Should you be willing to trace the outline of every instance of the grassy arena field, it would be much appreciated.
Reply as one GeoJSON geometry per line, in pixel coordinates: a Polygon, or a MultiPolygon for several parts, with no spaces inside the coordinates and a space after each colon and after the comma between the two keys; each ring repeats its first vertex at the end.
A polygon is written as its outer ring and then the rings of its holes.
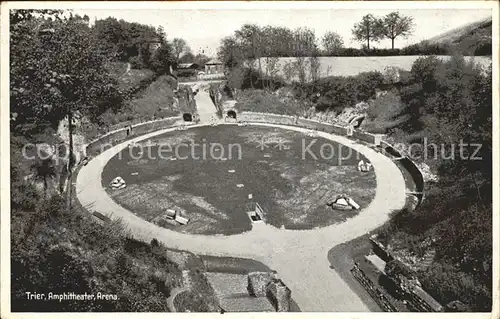
{"type": "Polygon", "coordinates": [[[264,209],[266,222],[276,227],[284,227],[288,229],[309,229],[341,222],[355,215],[359,211],[341,211],[333,210],[325,204],[336,195],[342,193],[348,194],[364,209],[374,197],[376,184],[374,172],[363,173],[357,172],[357,162],[364,157],[349,148],[325,139],[283,129],[255,126],[239,127],[234,124],[215,127],[202,127],[168,133],[124,150],[108,163],[103,172],[103,185],[115,201],[146,220],[153,221],[169,208],[176,209],[191,220],[186,226],[163,226],[182,232],[197,234],[235,234],[251,229],[250,222],[246,214],[249,195],[264,209]],[[119,175],[127,182],[127,187],[121,190],[111,190],[108,186],[111,180],[119,175]]]}

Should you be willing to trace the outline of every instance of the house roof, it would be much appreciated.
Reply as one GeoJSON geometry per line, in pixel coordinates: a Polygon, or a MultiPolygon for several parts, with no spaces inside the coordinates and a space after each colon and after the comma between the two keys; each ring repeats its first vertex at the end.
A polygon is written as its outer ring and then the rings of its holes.
{"type": "Polygon", "coordinates": [[[222,63],[222,62],[216,59],[213,59],[209,60],[209,61],[204,64],[206,65],[221,65],[222,63]]]}
{"type": "Polygon", "coordinates": [[[177,69],[184,69],[197,68],[198,66],[198,64],[194,63],[181,63],[177,65],[177,69]]]}

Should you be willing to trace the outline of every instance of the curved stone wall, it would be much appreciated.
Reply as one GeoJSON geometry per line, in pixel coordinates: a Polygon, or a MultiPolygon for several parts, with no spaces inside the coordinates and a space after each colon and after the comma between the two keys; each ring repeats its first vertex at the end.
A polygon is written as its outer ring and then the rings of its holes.
{"type": "Polygon", "coordinates": [[[385,141],[381,141],[381,146],[384,151],[391,156],[396,158],[401,164],[408,172],[411,176],[416,186],[416,191],[414,195],[418,198],[417,206],[420,205],[423,200],[424,196],[425,184],[424,180],[423,175],[416,165],[409,157],[404,155],[396,149],[390,144],[385,141]]]}
{"type": "MultiPolygon", "coordinates": [[[[418,200],[417,206],[422,202],[424,195],[424,180],[422,174],[414,162],[408,157],[403,155],[390,144],[384,140],[385,135],[379,134],[373,134],[359,130],[352,130],[352,135],[348,136],[349,129],[342,125],[326,123],[298,117],[268,113],[244,112],[238,113],[238,121],[245,122],[269,123],[304,127],[309,129],[331,133],[356,139],[380,148],[387,154],[397,159],[406,170],[408,171],[415,183],[417,190],[415,194],[418,200]]],[[[87,145],[86,150],[87,155],[93,156],[99,154],[105,147],[117,144],[132,136],[137,136],[173,126],[177,122],[182,121],[182,117],[171,117],[168,118],[132,125],[132,129],[127,127],[113,131],[93,141],[87,145]]]]}
{"type": "Polygon", "coordinates": [[[141,135],[166,128],[170,127],[179,121],[182,121],[182,117],[171,117],[137,124],[122,128],[108,133],[100,137],[89,143],[86,147],[86,152],[87,156],[94,156],[98,154],[102,151],[104,147],[118,144],[128,138],[135,136],[141,135]]]}

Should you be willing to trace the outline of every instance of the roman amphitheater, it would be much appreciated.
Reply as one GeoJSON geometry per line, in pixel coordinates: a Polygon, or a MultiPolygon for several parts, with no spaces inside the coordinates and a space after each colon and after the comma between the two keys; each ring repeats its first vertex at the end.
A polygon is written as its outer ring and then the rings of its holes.
{"type": "Polygon", "coordinates": [[[395,162],[400,159],[384,149],[391,147],[379,136],[357,131],[349,133],[346,127],[283,116],[245,112],[230,115],[231,122],[216,118],[216,108],[206,91],[200,90],[196,97],[199,122],[184,122],[182,116],[135,125],[131,136],[124,130],[113,131],[88,145],[87,154],[93,158],[79,170],[76,185],[77,196],[82,205],[90,211],[121,219],[130,229],[132,236],[150,242],[154,237],[169,247],[206,255],[244,257],[260,261],[276,271],[285,284],[291,289],[293,297],[302,311],[369,311],[361,300],[330,266],[326,254],[333,247],[374,230],[388,220],[391,213],[404,208],[408,196],[403,175],[395,162]],[[148,158],[141,161],[126,154],[134,146],[150,144],[154,154],[158,154],[157,146],[163,142],[177,145],[187,139],[203,142],[218,142],[223,145],[242,144],[243,159],[231,158],[227,153],[205,161],[148,158]],[[348,150],[352,158],[339,163],[338,158],[344,156],[341,152],[332,157],[317,159],[309,158],[304,162],[297,161],[300,152],[292,146],[282,150],[279,143],[281,139],[298,147],[303,140],[308,145],[314,139],[320,146],[328,143],[336,149],[348,150]],[[324,205],[334,194],[348,193],[362,207],[354,211],[337,211],[324,205]],[[170,207],[183,212],[184,219],[180,226],[160,226],[156,221],[159,213],[170,207]],[[253,222],[248,215],[248,203],[257,204],[263,221],[253,222]],[[114,190],[107,187],[116,176],[121,176],[127,184],[126,188],[114,190]],[[360,159],[373,164],[373,170],[364,175],[355,168],[360,159]],[[275,137],[268,145],[258,144],[258,137],[263,135],[275,137]],[[113,145],[101,151],[104,144],[113,145]]]}

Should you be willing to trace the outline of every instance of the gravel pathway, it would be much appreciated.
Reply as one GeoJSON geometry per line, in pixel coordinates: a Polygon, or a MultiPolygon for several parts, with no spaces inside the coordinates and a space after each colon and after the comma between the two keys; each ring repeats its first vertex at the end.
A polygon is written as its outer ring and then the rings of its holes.
{"type": "MultiPolygon", "coordinates": [[[[120,218],[129,227],[132,234],[139,239],[149,241],[154,238],[173,248],[187,250],[197,254],[242,257],[255,259],[276,270],[281,278],[292,291],[292,295],[302,311],[369,311],[361,300],[329,265],[327,254],[332,247],[360,236],[380,226],[389,219],[390,212],[401,209],[405,203],[405,185],[403,177],[396,165],[388,158],[366,146],[358,144],[344,137],[318,132],[319,136],[345,145],[361,153],[373,164],[377,183],[376,194],[372,202],[356,216],[343,223],[312,230],[283,230],[264,224],[254,224],[252,230],[241,234],[225,236],[190,235],[162,228],[146,221],[116,203],[101,186],[101,175],[107,162],[130,143],[136,142],[175,130],[174,127],[141,136],[108,149],[81,168],[77,178],[76,187],[78,199],[87,209],[105,214],[110,214],[112,218],[120,218]]],[[[208,95],[203,91],[196,96],[202,123],[193,126],[206,126],[206,120],[210,110],[215,110],[208,95]]],[[[282,128],[307,133],[310,130],[274,124],[249,123],[247,124],[282,128]]]]}

